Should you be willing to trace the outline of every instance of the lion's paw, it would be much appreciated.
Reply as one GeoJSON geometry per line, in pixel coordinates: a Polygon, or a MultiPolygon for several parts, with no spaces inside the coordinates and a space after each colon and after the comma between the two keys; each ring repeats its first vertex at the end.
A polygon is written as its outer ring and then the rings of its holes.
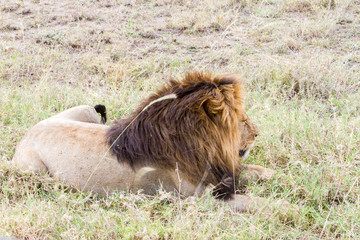
{"type": "Polygon", "coordinates": [[[263,168],[260,174],[259,175],[260,180],[266,181],[270,179],[275,174],[275,170],[268,168],[263,168]]]}

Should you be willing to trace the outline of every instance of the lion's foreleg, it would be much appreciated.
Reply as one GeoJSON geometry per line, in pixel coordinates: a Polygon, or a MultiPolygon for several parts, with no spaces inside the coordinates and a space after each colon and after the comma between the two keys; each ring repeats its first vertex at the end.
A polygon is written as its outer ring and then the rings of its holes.
{"type": "Polygon", "coordinates": [[[274,175],[275,171],[271,169],[256,165],[246,165],[244,164],[242,165],[243,169],[240,179],[245,183],[246,183],[251,180],[255,180],[255,181],[259,180],[266,181],[268,180],[274,175]]]}
{"type": "Polygon", "coordinates": [[[167,191],[172,191],[176,190],[176,186],[173,180],[168,171],[161,169],[156,169],[149,167],[145,167],[140,169],[136,172],[136,174],[133,186],[132,185],[131,189],[133,192],[137,192],[139,190],[143,190],[143,193],[151,195],[154,195],[162,188],[167,191]]]}
{"type": "Polygon", "coordinates": [[[138,190],[142,189],[145,194],[153,195],[157,193],[161,188],[167,192],[173,192],[181,195],[182,196],[191,196],[195,194],[201,194],[204,189],[200,186],[196,186],[182,178],[180,173],[179,175],[176,170],[157,169],[149,167],[145,167],[137,170],[135,178],[134,183],[131,189],[133,192],[137,192],[138,190]]]}

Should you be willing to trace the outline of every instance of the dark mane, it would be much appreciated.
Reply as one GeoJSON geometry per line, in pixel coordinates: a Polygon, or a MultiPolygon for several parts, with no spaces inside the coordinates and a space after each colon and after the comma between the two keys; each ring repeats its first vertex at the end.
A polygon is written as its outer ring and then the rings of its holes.
{"type": "Polygon", "coordinates": [[[166,85],[141,103],[139,107],[128,117],[119,121],[111,127],[107,134],[112,153],[116,155],[119,162],[127,162],[131,167],[148,166],[155,166],[159,168],[172,169],[177,168],[188,177],[188,181],[198,184],[205,171],[209,171],[204,184],[220,185],[214,192],[218,197],[228,198],[234,191],[236,182],[239,175],[240,163],[238,159],[239,149],[238,119],[243,112],[243,102],[242,83],[232,76],[214,77],[209,74],[194,72],[186,75],[184,79],[180,81],[172,80],[166,85]],[[153,101],[170,94],[175,94],[176,98],[162,100],[149,105],[153,101]],[[131,123],[136,116],[138,117],[131,123]]]}

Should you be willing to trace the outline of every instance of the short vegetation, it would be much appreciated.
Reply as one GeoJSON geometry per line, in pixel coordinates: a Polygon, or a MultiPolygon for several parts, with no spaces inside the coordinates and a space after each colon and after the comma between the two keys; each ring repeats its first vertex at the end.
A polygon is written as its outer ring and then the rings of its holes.
{"type": "Polygon", "coordinates": [[[0,8],[0,237],[14,237],[22,239],[318,239],[360,239],[360,31],[360,2],[356,0],[192,0],[155,0],[39,1],[2,1],[0,8]],[[244,194],[269,198],[274,201],[284,199],[299,207],[299,213],[285,218],[278,214],[275,208],[271,213],[240,214],[215,201],[209,193],[199,198],[180,198],[161,191],[155,196],[122,192],[108,196],[76,191],[45,174],[39,175],[19,171],[10,164],[15,146],[28,129],[36,123],[65,109],[82,104],[95,105],[100,103],[107,106],[110,122],[128,115],[142,99],[171,78],[181,78],[189,69],[216,73],[233,72],[241,74],[247,85],[247,113],[260,129],[260,134],[250,156],[244,163],[262,165],[276,170],[275,176],[267,182],[252,183],[243,190],[244,194]]]}

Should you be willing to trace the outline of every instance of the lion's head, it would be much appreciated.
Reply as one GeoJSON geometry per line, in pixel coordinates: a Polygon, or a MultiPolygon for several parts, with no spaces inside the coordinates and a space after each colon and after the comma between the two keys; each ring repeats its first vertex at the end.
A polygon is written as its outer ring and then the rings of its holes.
{"type": "Polygon", "coordinates": [[[241,159],[246,156],[253,143],[258,132],[256,127],[247,116],[244,109],[244,101],[243,84],[236,75],[228,75],[214,76],[200,72],[188,73],[182,81],[172,80],[166,85],[148,98],[127,118],[119,121],[111,127],[108,133],[109,143],[113,152],[121,162],[126,162],[133,167],[154,165],[159,168],[172,169],[178,168],[182,176],[192,183],[197,184],[203,179],[205,184],[220,184],[214,193],[226,198],[234,191],[241,169],[241,159]],[[177,97],[156,102],[155,100],[171,94],[177,97]]]}

